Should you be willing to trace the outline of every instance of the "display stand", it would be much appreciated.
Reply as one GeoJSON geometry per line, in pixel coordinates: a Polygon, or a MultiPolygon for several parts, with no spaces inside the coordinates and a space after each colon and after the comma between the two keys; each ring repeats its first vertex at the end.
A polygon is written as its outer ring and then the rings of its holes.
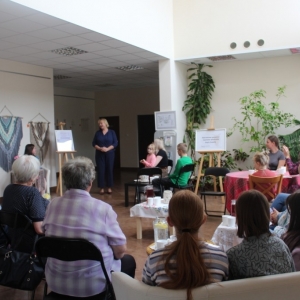
{"type": "MultiPolygon", "coordinates": [[[[214,150],[209,150],[197,151],[201,156],[200,164],[199,166],[197,180],[195,190],[195,194],[199,193],[198,192],[199,185],[200,179],[200,178],[205,175],[202,173],[203,164],[205,155],[209,155],[209,167],[213,167],[215,166],[220,167],[221,165],[221,153],[227,149],[224,149],[223,150],[224,145],[220,145],[219,147],[223,149],[218,149],[214,150]],[[215,155],[216,155],[217,162],[214,161],[215,155]]],[[[211,119],[210,128],[207,129],[207,131],[217,131],[214,127],[214,118],[212,115],[211,119]]],[[[220,189],[221,192],[223,192],[223,182],[222,177],[219,177],[220,189]]],[[[216,184],[216,179],[214,176],[214,191],[218,190],[217,189],[216,184]]],[[[222,201],[224,204],[225,200],[224,197],[222,197],[222,201]]],[[[226,143],[226,140],[223,142],[226,143]]],[[[226,133],[225,131],[225,135],[226,137],[226,133]]]]}
{"type": "MultiPolygon", "coordinates": [[[[61,197],[62,195],[62,167],[64,163],[68,161],[68,156],[70,153],[71,158],[74,159],[74,153],[77,151],[73,150],[70,150],[72,151],[56,151],[57,155],[58,153],[59,163],[59,176],[57,185],[56,194],[59,194],[61,197]]],[[[65,124],[66,123],[60,122],[59,125],[60,130],[61,130],[65,129],[63,128],[65,124]]]]}

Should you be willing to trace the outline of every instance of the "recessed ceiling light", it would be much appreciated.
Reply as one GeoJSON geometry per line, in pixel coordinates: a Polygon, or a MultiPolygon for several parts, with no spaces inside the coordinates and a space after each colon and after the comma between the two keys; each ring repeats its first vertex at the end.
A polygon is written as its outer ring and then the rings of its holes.
{"type": "Polygon", "coordinates": [[[145,69],[142,67],[134,65],[129,65],[131,66],[127,66],[117,67],[117,69],[125,71],[132,71],[136,70],[145,69]]]}
{"type": "Polygon", "coordinates": [[[67,56],[71,56],[81,54],[88,53],[88,52],[83,50],[72,47],[65,47],[67,48],[54,49],[56,50],[51,50],[51,52],[58,54],[67,56]]]}
{"type": "Polygon", "coordinates": [[[300,53],[300,47],[296,47],[298,48],[291,48],[290,50],[292,54],[295,54],[300,53]]]}
{"type": "Polygon", "coordinates": [[[113,84],[105,83],[107,84],[100,84],[95,86],[102,87],[107,87],[116,86],[113,84]]]}
{"type": "Polygon", "coordinates": [[[217,61],[230,60],[237,59],[231,55],[223,55],[225,56],[220,56],[208,57],[209,60],[213,61],[217,61]]]}
{"type": "Polygon", "coordinates": [[[68,76],[63,75],[54,75],[54,80],[59,80],[73,78],[68,76]]]}

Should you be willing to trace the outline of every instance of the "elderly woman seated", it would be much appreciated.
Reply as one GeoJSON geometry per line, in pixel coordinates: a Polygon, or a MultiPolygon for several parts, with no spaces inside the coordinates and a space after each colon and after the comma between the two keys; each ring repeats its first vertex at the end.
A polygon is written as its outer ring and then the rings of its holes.
{"type": "MultiPolygon", "coordinates": [[[[88,240],[101,250],[105,265],[109,275],[111,271],[121,271],[133,277],[135,272],[135,262],[132,256],[125,255],[126,247],[126,238],[121,229],[117,221],[117,216],[110,205],[98,199],[91,197],[90,192],[95,175],[95,167],[90,159],[83,157],[78,157],[65,163],[62,169],[62,178],[67,189],[63,196],[52,200],[47,210],[45,219],[43,225],[43,229],[46,236],[71,238],[80,238],[88,240]]],[[[80,297],[88,297],[98,295],[100,299],[105,292],[106,285],[105,278],[100,263],[95,261],[82,261],[70,262],[60,261],[52,258],[48,258],[45,271],[46,279],[50,289],[56,293],[66,295],[80,297]]]]}
{"type": "Polygon", "coordinates": [[[3,197],[2,208],[3,211],[11,213],[22,213],[32,220],[35,232],[33,231],[24,233],[23,230],[17,230],[13,232],[9,229],[8,234],[11,237],[14,233],[15,240],[19,240],[18,236],[23,239],[17,250],[30,253],[32,250],[36,234],[43,234],[42,227],[42,222],[45,216],[45,212],[49,201],[43,198],[38,191],[33,185],[38,177],[40,169],[40,162],[34,156],[24,155],[14,161],[12,167],[12,171],[15,178],[16,182],[7,186],[4,191],[3,197]]]}

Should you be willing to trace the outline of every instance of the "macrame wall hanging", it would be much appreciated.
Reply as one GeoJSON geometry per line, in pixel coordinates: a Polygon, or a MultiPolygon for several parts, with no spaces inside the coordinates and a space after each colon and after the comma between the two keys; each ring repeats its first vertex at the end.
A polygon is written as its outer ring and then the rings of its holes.
{"type": "Polygon", "coordinates": [[[14,161],[14,157],[18,155],[21,140],[23,136],[22,125],[22,118],[13,116],[10,110],[5,106],[0,112],[0,115],[5,108],[10,114],[9,116],[7,115],[0,116],[0,166],[3,170],[7,172],[11,171],[12,164],[14,161]]]}
{"type": "Polygon", "coordinates": [[[39,157],[41,165],[42,165],[45,158],[47,154],[50,142],[49,137],[49,126],[50,122],[44,117],[39,113],[28,123],[30,127],[30,142],[35,145],[36,151],[36,155],[39,157]],[[40,116],[47,122],[33,122],[34,119],[39,116],[40,116]]]}

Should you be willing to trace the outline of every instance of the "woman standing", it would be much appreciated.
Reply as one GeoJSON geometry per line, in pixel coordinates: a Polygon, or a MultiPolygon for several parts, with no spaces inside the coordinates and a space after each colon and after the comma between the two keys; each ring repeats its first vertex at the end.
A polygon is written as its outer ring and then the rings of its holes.
{"type": "Polygon", "coordinates": [[[158,167],[162,169],[162,177],[164,177],[168,176],[168,157],[166,152],[164,148],[163,141],[160,139],[155,139],[154,142],[155,147],[156,151],[156,162],[154,166],[154,167],[158,167]]]}
{"type": "Polygon", "coordinates": [[[105,183],[108,188],[107,193],[110,194],[112,193],[113,179],[113,169],[115,153],[115,149],[118,145],[118,141],[116,135],[114,131],[110,129],[108,129],[109,125],[106,119],[102,118],[98,120],[99,129],[96,133],[93,140],[92,144],[96,151],[95,157],[97,168],[98,186],[100,189],[100,195],[104,194],[105,183]]]}
{"type": "Polygon", "coordinates": [[[279,150],[279,140],[276,136],[272,135],[267,138],[266,146],[268,150],[269,148],[269,169],[272,170],[276,170],[285,165],[285,157],[283,152],[279,150]]]}

